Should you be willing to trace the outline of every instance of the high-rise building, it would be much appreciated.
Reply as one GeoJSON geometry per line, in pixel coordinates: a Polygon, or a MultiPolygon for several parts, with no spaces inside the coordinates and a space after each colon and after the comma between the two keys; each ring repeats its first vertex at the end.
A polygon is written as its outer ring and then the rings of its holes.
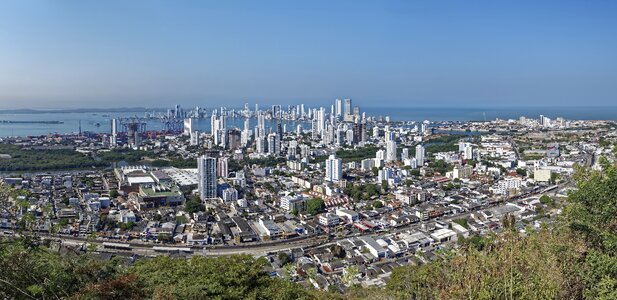
{"type": "Polygon", "coordinates": [[[425,150],[424,146],[420,145],[417,145],[416,148],[416,152],[415,157],[418,165],[421,166],[424,164],[425,158],[425,150]]]}
{"type": "Polygon", "coordinates": [[[344,109],[343,114],[345,117],[349,115],[352,115],[352,100],[348,98],[349,99],[344,99],[344,109]]]}
{"type": "Polygon", "coordinates": [[[460,142],[459,145],[459,153],[461,153],[463,159],[473,159],[473,148],[471,144],[466,142],[460,142]]]}
{"type": "Polygon", "coordinates": [[[111,120],[111,132],[110,143],[111,147],[113,147],[117,146],[117,125],[118,125],[116,117],[111,120]]]}
{"type": "Polygon", "coordinates": [[[276,146],[277,142],[277,135],[274,133],[272,133],[268,135],[267,146],[268,144],[268,152],[270,155],[274,155],[278,154],[276,146]]]}
{"type": "Polygon", "coordinates": [[[258,136],[265,136],[265,117],[263,113],[259,112],[258,111],[257,120],[258,136]]]}
{"type": "Polygon", "coordinates": [[[200,135],[199,131],[195,130],[190,133],[190,145],[193,146],[198,146],[200,145],[200,141],[199,136],[200,135]]]}
{"type": "Polygon", "coordinates": [[[217,194],[216,162],[216,158],[210,157],[204,155],[198,158],[198,189],[200,197],[203,200],[216,198],[217,194]]]}
{"type": "Polygon", "coordinates": [[[194,131],[193,126],[193,119],[191,118],[186,118],[188,119],[184,119],[183,130],[184,128],[183,133],[186,136],[188,136],[194,131]]]}
{"type": "Polygon", "coordinates": [[[255,151],[258,153],[263,154],[266,152],[266,141],[265,137],[261,136],[257,137],[256,138],[256,147],[255,151]]]}
{"type": "Polygon", "coordinates": [[[227,148],[230,149],[237,149],[241,147],[242,133],[240,130],[234,128],[227,131],[227,148]]]}
{"type": "Polygon", "coordinates": [[[218,161],[217,176],[227,179],[229,174],[228,167],[229,161],[228,157],[221,157],[218,161]]]}
{"type": "Polygon", "coordinates": [[[325,128],[326,121],[325,116],[325,108],[321,107],[318,112],[317,117],[317,129],[319,134],[321,134],[324,132],[325,128]]]}
{"type": "Polygon", "coordinates": [[[397,161],[397,144],[395,140],[389,140],[386,144],[386,162],[390,162],[397,161]]]}
{"type": "Polygon", "coordinates": [[[213,138],[214,144],[217,145],[219,144],[219,124],[220,124],[217,117],[216,110],[212,112],[211,121],[211,134],[213,138]]]}
{"type": "Polygon", "coordinates": [[[342,159],[338,158],[337,159],[335,154],[333,154],[329,156],[329,157],[326,161],[325,180],[328,181],[333,182],[337,182],[342,179],[342,159]]]}
{"type": "Polygon", "coordinates": [[[409,149],[407,148],[403,148],[402,151],[401,156],[401,160],[403,161],[409,159],[409,149]]]}
{"type": "Polygon", "coordinates": [[[282,110],[280,105],[272,105],[272,118],[275,119],[281,119],[282,110]]]}
{"type": "Polygon", "coordinates": [[[277,136],[276,143],[276,152],[277,154],[280,153],[282,148],[281,147],[283,136],[283,127],[280,121],[278,122],[277,123],[276,132],[277,136]]]}
{"type": "Polygon", "coordinates": [[[342,116],[343,112],[343,107],[342,100],[340,99],[336,99],[334,108],[335,116],[338,117],[342,116]]]}

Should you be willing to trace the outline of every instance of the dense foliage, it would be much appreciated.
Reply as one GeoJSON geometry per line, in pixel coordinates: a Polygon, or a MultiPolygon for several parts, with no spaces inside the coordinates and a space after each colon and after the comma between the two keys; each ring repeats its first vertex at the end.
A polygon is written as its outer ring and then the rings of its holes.
{"type": "MultiPolygon", "coordinates": [[[[356,149],[342,149],[337,151],[336,154],[337,157],[342,159],[344,162],[359,161],[370,158],[375,158],[376,154],[379,149],[380,148],[372,146],[369,146],[356,149]]],[[[321,156],[317,156],[311,161],[316,162],[320,162],[325,161],[328,157],[328,155],[321,156]]]]}
{"type": "Polygon", "coordinates": [[[106,162],[95,161],[92,157],[69,149],[47,150],[21,149],[21,147],[16,145],[0,144],[0,154],[8,154],[12,158],[0,159],[0,171],[23,171],[46,170],[71,169],[77,169],[107,166],[106,162]]]}
{"type": "Polygon", "coordinates": [[[307,212],[312,215],[315,215],[324,211],[326,207],[324,200],[320,198],[312,198],[307,201],[307,212]]]}

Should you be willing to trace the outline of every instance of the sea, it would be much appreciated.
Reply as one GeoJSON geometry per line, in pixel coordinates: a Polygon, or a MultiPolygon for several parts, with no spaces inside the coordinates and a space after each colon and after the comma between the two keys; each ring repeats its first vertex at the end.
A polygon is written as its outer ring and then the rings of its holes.
{"type": "MultiPolygon", "coordinates": [[[[471,121],[505,119],[516,119],[522,116],[530,118],[537,118],[542,115],[552,118],[562,117],[573,120],[617,120],[617,106],[608,106],[606,107],[529,107],[507,108],[424,108],[402,107],[367,107],[362,110],[369,116],[380,117],[390,117],[390,121],[471,121]]],[[[111,132],[111,118],[145,117],[146,112],[98,112],[77,112],[73,113],[61,112],[29,113],[6,113],[0,112],[0,137],[19,136],[34,136],[52,134],[66,134],[79,132],[80,128],[84,132],[107,133],[111,132]],[[1,121],[10,121],[31,122],[33,123],[10,123],[1,121]],[[59,123],[35,123],[38,122],[55,122],[59,123]]],[[[196,120],[195,129],[201,131],[210,132],[210,118],[196,120]]],[[[160,120],[148,120],[146,130],[162,130],[166,127],[160,120]]],[[[228,127],[243,128],[244,118],[227,118],[228,127]]],[[[283,122],[288,131],[294,130],[299,123],[305,128],[310,128],[310,124],[303,122],[290,122],[283,122]]],[[[276,121],[266,119],[266,127],[273,126],[276,121]]],[[[252,129],[256,124],[256,118],[249,121],[252,129]]]]}

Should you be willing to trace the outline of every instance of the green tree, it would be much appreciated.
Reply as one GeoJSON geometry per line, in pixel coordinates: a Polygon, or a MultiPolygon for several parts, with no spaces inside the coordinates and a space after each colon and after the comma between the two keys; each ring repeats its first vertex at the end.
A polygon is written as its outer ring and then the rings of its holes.
{"type": "Polygon", "coordinates": [[[373,202],[373,207],[377,209],[382,208],[384,205],[382,201],[378,200],[377,200],[373,202]]]}
{"type": "Polygon", "coordinates": [[[342,258],[341,259],[346,257],[346,252],[343,247],[337,244],[338,245],[334,245],[330,248],[331,250],[333,255],[338,258],[342,258]]]}
{"type": "Polygon", "coordinates": [[[324,202],[323,199],[319,198],[312,198],[307,201],[307,212],[312,215],[315,215],[320,213],[324,211],[326,207],[324,202]]]}
{"type": "Polygon", "coordinates": [[[585,286],[583,295],[587,298],[603,298],[609,295],[617,289],[617,167],[608,163],[604,158],[601,162],[604,171],[596,171],[588,169],[577,168],[574,177],[577,183],[577,189],[568,196],[569,203],[565,210],[565,215],[568,226],[576,236],[582,238],[587,249],[584,261],[578,270],[582,276],[585,286]]]}
{"type": "Polygon", "coordinates": [[[205,207],[202,202],[201,199],[200,200],[198,196],[194,196],[187,200],[186,202],[186,206],[185,204],[186,210],[187,212],[192,213],[203,211],[204,211],[205,207]]]}
{"type": "Polygon", "coordinates": [[[285,252],[279,252],[277,255],[278,259],[281,264],[281,265],[285,265],[291,263],[292,261],[291,257],[285,252]]]}
{"type": "Polygon", "coordinates": [[[542,195],[539,199],[539,201],[543,204],[548,206],[552,206],[554,205],[554,201],[550,196],[546,195],[542,195]]]}

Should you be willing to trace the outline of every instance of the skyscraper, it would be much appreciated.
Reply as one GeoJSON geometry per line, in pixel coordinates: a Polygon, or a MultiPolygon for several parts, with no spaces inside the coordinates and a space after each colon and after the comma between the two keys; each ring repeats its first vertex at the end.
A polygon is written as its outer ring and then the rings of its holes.
{"type": "Polygon", "coordinates": [[[335,154],[333,154],[329,156],[329,157],[326,161],[325,180],[328,181],[333,182],[337,182],[342,179],[342,159],[338,158],[337,159],[335,154]]]}
{"type": "Polygon", "coordinates": [[[344,99],[344,110],[343,112],[344,116],[347,116],[352,114],[352,103],[351,99],[347,98],[349,99],[344,99]]]}
{"type": "Polygon", "coordinates": [[[211,134],[213,138],[214,144],[217,145],[219,144],[219,124],[220,124],[218,120],[216,110],[212,112],[211,121],[211,134]]]}
{"type": "Polygon", "coordinates": [[[277,137],[275,147],[276,145],[276,152],[277,154],[281,152],[282,147],[283,131],[283,127],[280,121],[278,122],[277,123],[277,127],[276,131],[277,137]]]}
{"type": "Polygon", "coordinates": [[[111,132],[110,143],[112,147],[118,146],[117,145],[117,119],[115,118],[114,117],[111,121],[111,132]]]}
{"type": "Polygon", "coordinates": [[[200,197],[203,200],[216,198],[217,192],[216,164],[216,158],[204,155],[198,158],[198,189],[200,197]]]}
{"type": "Polygon", "coordinates": [[[417,145],[416,148],[416,152],[415,157],[417,161],[418,166],[422,166],[424,164],[425,158],[425,148],[421,145],[417,145]]]}
{"type": "Polygon", "coordinates": [[[392,162],[397,160],[397,144],[395,140],[389,140],[386,144],[386,162],[392,162]]]}
{"type": "Polygon", "coordinates": [[[256,147],[255,151],[258,153],[262,154],[266,152],[266,142],[265,137],[261,136],[257,136],[255,140],[256,140],[256,147]]]}
{"type": "Polygon", "coordinates": [[[336,99],[335,102],[335,116],[339,117],[340,116],[341,116],[343,112],[343,108],[342,101],[341,99],[336,99]]]}

